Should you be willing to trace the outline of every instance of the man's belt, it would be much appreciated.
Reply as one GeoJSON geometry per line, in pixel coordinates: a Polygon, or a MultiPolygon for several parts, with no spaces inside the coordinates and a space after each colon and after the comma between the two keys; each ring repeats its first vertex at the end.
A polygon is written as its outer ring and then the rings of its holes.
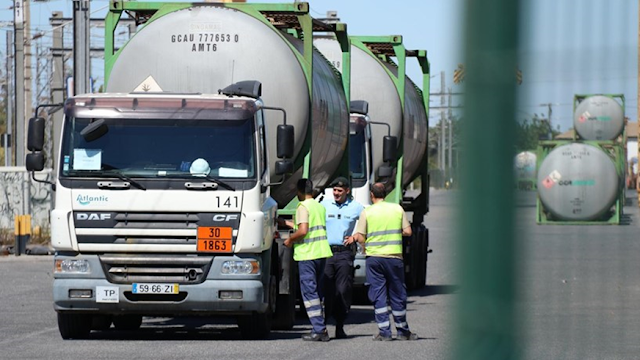
{"type": "Polygon", "coordinates": [[[350,246],[338,245],[331,245],[330,247],[332,252],[334,252],[351,251],[351,247],[350,246]]]}

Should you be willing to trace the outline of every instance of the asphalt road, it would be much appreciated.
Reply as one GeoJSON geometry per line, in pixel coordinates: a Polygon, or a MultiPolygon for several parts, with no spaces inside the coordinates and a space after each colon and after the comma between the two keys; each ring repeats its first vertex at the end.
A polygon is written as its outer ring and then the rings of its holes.
{"type": "MultiPolygon", "coordinates": [[[[440,241],[431,245],[435,252],[428,265],[427,283],[434,284],[410,294],[407,318],[411,329],[422,338],[413,342],[374,342],[370,340],[377,330],[371,305],[354,305],[345,329],[351,338],[340,340],[333,339],[327,343],[309,343],[301,341],[301,335],[311,330],[307,319],[299,317],[292,331],[273,331],[269,340],[257,341],[242,340],[235,322],[229,319],[189,318],[145,318],[139,331],[117,331],[113,328],[103,332],[92,332],[88,340],[63,340],[58,333],[56,315],[52,303],[52,269],[53,257],[29,255],[0,257],[0,359],[209,359],[344,359],[365,357],[391,359],[402,353],[405,359],[445,359],[451,337],[449,314],[455,290],[448,269],[439,269],[447,261],[434,261],[435,267],[430,266],[432,258],[445,256],[447,252],[438,250],[440,241]]],[[[330,322],[328,328],[332,337],[335,328],[330,322]]],[[[441,216],[434,212],[433,218],[441,216]]]]}
{"type": "MultiPolygon", "coordinates": [[[[428,263],[427,288],[409,294],[408,323],[422,339],[414,342],[371,342],[371,336],[376,330],[371,305],[354,305],[346,331],[352,337],[344,340],[332,340],[328,343],[305,343],[299,337],[310,330],[309,321],[301,317],[292,331],[275,331],[268,341],[243,341],[235,324],[227,319],[197,319],[145,318],[142,328],[135,332],[117,331],[93,332],[88,340],[62,340],[58,332],[55,313],[52,306],[51,281],[52,256],[0,256],[0,359],[184,359],[188,358],[249,359],[393,359],[446,359],[455,344],[451,321],[458,289],[453,266],[456,254],[454,230],[458,227],[455,204],[460,200],[458,191],[435,191],[431,193],[431,210],[426,219],[432,250],[428,263]]],[[[631,191],[628,195],[631,203],[624,208],[628,225],[544,226],[535,224],[535,193],[518,193],[516,227],[519,255],[519,292],[517,301],[520,347],[523,359],[640,359],[640,256],[638,206],[631,191]]],[[[334,327],[329,324],[329,333],[333,334],[334,327]]]]}

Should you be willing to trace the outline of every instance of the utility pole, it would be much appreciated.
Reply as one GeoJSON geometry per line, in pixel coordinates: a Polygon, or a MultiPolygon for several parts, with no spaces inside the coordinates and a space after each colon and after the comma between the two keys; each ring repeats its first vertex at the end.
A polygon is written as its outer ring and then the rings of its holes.
{"type": "MultiPolygon", "coordinates": [[[[61,11],[54,11],[51,15],[49,22],[53,30],[53,47],[51,51],[53,58],[51,62],[51,96],[54,104],[61,104],[64,100],[64,81],[65,75],[64,68],[63,29],[64,22],[61,11]]],[[[62,110],[58,110],[52,114],[53,116],[51,142],[51,156],[46,157],[51,159],[51,168],[56,169],[56,160],[58,157],[58,142],[61,137],[62,129],[62,110]]]]}
{"type": "MultiPolygon", "coordinates": [[[[440,96],[442,109],[440,110],[441,120],[441,129],[440,162],[440,168],[443,172],[444,176],[445,164],[445,134],[445,110],[444,106],[446,101],[444,96],[440,96]]],[[[441,92],[444,93],[445,89],[445,73],[443,70],[441,73],[441,92]]]]}
{"type": "Polygon", "coordinates": [[[448,150],[448,168],[450,172],[453,167],[452,164],[452,149],[453,145],[452,136],[453,129],[452,122],[452,101],[451,88],[449,88],[448,91],[449,92],[448,97],[448,125],[449,129],[448,150]]]}
{"type": "Polygon", "coordinates": [[[13,41],[14,31],[8,30],[6,36],[6,52],[7,56],[6,67],[7,105],[7,130],[4,136],[5,162],[5,166],[11,166],[13,163],[13,145],[14,141],[12,131],[13,133],[13,122],[14,124],[13,112],[14,104],[12,100],[14,96],[13,67],[13,62],[11,61],[13,50],[13,41]]]}
{"type": "Polygon", "coordinates": [[[25,73],[24,78],[25,83],[24,86],[25,97],[24,101],[25,115],[23,118],[19,118],[18,121],[21,121],[23,125],[19,129],[22,133],[23,137],[22,146],[24,153],[21,160],[23,164],[26,158],[27,145],[26,136],[28,132],[28,119],[33,116],[33,82],[32,59],[31,32],[30,27],[31,22],[30,17],[30,0],[24,0],[24,14],[25,18],[24,35],[24,69],[25,73]]]}
{"type": "Polygon", "coordinates": [[[73,50],[74,62],[73,66],[74,70],[74,95],[87,93],[90,92],[89,86],[90,80],[90,53],[89,49],[90,35],[90,23],[89,0],[73,0],[74,12],[73,11],[74,33],[74,43],[73,50]]]}
{"type": "Polygon", "coordinates": [[[24,163],[25,154],[24,145],[24,132],[22,131],[25,115],[25,80],[24,67],[25,63],[24,44],[24,24],[25,20],[24,7],[25,0],[14,0],[14,27],[15,33],[14,44],[14,48],[15,90],[14,104],[15,112],[16,135],[11,143],[15,146],[15,159],[11,162],[20,167],[24,163]]]}
{"type": "Polygon", "coordinates": [[[548,110],[548,112],[547,121],[549,129],[549,140],[551,140],[553,139],[553,135],[552,118],[552,105],[555,105],[552,103],[542,103],[544,104],[540,104],[540,106],[546,106],[548,110]]]}

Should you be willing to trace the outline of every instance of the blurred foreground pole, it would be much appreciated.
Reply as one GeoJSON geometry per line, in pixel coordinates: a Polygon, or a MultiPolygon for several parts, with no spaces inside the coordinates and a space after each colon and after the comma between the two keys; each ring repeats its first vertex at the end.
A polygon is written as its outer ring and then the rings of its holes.
{"type": "Polygon", "coordinates": [[[466,0],[465,5],[465,109],[462,127],[464,154],[463,164],[461,168],[464,184],[459,210],[460,221],[457,247],[460,255],[457,266],[461,291],[456,310],[454,352],[454,359],[518,359],[519,353],[516,348],[517,330],[515,315],[516,241],[514,234],[514,214],[513,173],[516,88],[517,23],[519,0],[488,0],[480,1],[466,0]]]}

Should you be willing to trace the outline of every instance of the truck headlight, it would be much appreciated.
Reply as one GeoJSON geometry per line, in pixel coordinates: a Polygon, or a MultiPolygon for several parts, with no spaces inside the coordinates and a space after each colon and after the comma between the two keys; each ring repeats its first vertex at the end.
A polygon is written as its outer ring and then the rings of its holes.
{"type": "Polygon", "coordinates": [[[90,273],[90,266],[88,261],[84,259],[56,259],[55,262],[54,272],[59,273],[90,273]]]}
{"type": "Polygon", "coordinates": [[[260,274],[260,269],[258,261],[254,260],[229,260],[223,262],[221,272],[223,274],[238,274],[242,275],[251,274],[260,274]]]}

